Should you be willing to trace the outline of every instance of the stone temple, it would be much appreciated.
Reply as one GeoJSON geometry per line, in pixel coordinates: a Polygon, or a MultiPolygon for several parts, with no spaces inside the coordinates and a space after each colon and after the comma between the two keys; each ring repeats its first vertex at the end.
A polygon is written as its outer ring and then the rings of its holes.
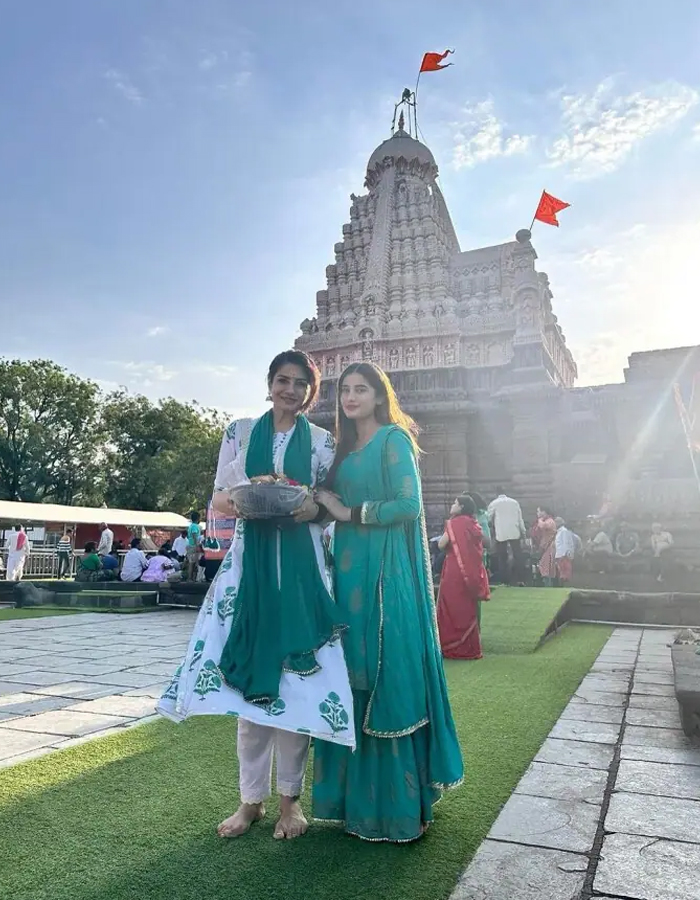
{"type": "Polygon", "coordinates": [[[549,504],[571,520],[595,513],[609,494],[627,515],[645,522],[682,514],[700,514],[700,499],[672,392],[674,382],[688,382],[700,368],[700,347],[632,354],[622,384],[576,389],[577,368],[553,309],[548,275],[536,269],[537,256],[528,230],[519,231],[513,241],[494,246],[462,250],[437,180],[438,167],[431,151],[404,129],[402,116],[397,129],[369,157],[364,194],[351,197],[350,217],[335,248],[335,262],[326,268],[327,288],[318,292],[315,318],[303,320],[297,346],[313,355],[323,374],[321,399],[314,416],[326,425],[332,422],[335,406],[335,382],[342,369],[352,361],[373,360],[389,373],[404,406],[422,425],[422,469],[427,518],[432,528],[440,525],[454,495],[468,488],[490,497],[500,485],[520,500],[527,516],[540,504],[549,504]]]}

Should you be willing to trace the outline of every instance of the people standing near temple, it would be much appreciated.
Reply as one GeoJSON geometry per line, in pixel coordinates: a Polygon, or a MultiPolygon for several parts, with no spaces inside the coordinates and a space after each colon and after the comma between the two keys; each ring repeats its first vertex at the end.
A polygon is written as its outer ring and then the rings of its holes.
{"type": "Polygon", "coordinates": [[[103,557],[111,553],[114,541],[114,534],[107,524],[103,522],[99,526],[101,534],[97,548],[97,552],[99,556],[103,557]]]}
{"type": "MultiPolygon", "coordinates": [[[[265,815],[265,803],[270,796],[272,762],[276,762],[280,817],[273,832],[276,839],[297,838],[308,828],[300,803],[312,735],[316,740],[316,753],[326,740],[351,741],[352,700],[340,637],[343,625],[331,595],[331,583],[323,552],[321,527],[326,515],[310,493],[285,528],[279,528],[277,520],[244,520],[231,501],[230,490],[244,479],[282,475],[313,490],[323,484],[334,459],[334,440],[328,432],[308,421],[305,414],[318,395],[321,375],[317,367],[305,353],[293,350],[278,355],[269,366],[267,383],[272,409],[256,420],[244,419],[231,423],[224,433],[219,457],[212,506],[221,516],[238,519],[232,542],[198,616],[185,660],[157,707],[161,713],[179,722],[190,715],[237,714],[240,804],[236,812],[217,827],[220,837],[239,837],[265,815]]],[[[233,753],[233,747],[224,745],[219,750],[225,756],[233,753]]]]}
{"type": "Polygon", "coordinates": [[[72,566],[73,544],[72,531],[64,527],[64,531],[56,546],[58,566],[57,577],[59,580],[70,576],[72,566]]]}
{"type": "Polygon", "coordinates": [[[22,579],[26,562],[31,552],[31,544],[22,525],[18,524],[8,536],[6,541],[7,557],[6,581],[19,581],[22,579]]]}
{"type": "Polygon", "coordinates": [[[499,576],[504,583],[509,584],[514,580],[521,584],[523,576],[523,566],[521,540],[525,537],[526,531],[521,508],[518,501],[506,495],[502,488],[498,488],[496,498],[490,503],[487,511],[492,532],[492,536],[495,540],[495,552],[498,564],[499,576]],[[512,568],[510,567],[508,557],[509,549],[512,555],[512,568]]]}
{"type": "Polygon", "coordinates": [[[559,517],[555,519],[556,533],[554,545],[555,564],[557,577],[560,585],[568,584],[572,580],[573,574],[573,563],[577,552],[581,546],[580,538],[566,526],[564,518],[559,517]]]}
{"type": "Polygon", "coordinates": [[[538,507],[536,521],[531,530],[531,537],[539,555],[537,568],[545,586],[551,587],[556,577],[555,554],[555,542],[557,530],[555,519],[549,511],[542,507],[538,507]]]}
{"type": "Polygon", "coordinates": [[[353,695],[357,750],[321,742],[314,746],[313,816],[343,824],[347,832],[370,841],[410,842],[420,837],[433,819],[432,807],[444,789],[461,783],[463,772],[461,753],[450,709],[434,617],[434,600],[417,457],[416,425],[401,409],[388,376],[372,363],[355,363],[346,368],[338,383],[338,450],[329,480],[330,488],[315,495],[336,522],[334,545],[336,601],[343,619],[349,626],[343,641],[353,695]]]}
{"type": "Polygon", "coordinates": [[[202,530],[200,524],[200,514],[196,511],[191,511],[189,515],[190,523],[186,532],[187,545],[186,554],[187,569],[186,578],[191,581],[197,580],[197,572],[199,565],[199,561],[201,554],[201,542],[202,530]]]}
{"type": "Polygon", "coordinates": [[[482,658],[479,615],[480,603],[490,598],[489,584],[483,556],[488,540],[478,523],[476,503],[469,494],[461,494],[453,503],[443,536],[439,539],[439,548],[446,551],[440,581],[437,614],[440,639],[443,656],[452,659],[475,660],[482,658]]]}
{"type": "Polygon", "coordinates": [[[187,529],[183,529],[173,542],[172,546],[172,550],[177,556],[180,562],[184,562],[186,558],[188,542],[187,537],[187,529]]]}
{"type": "Polygon", "coordinates": [[[670,532],[664,529],[660,523],[652,523],[651,545],[652,549],[651,569],[651,573],[659,583],[664,580],[666,565],[669,555],[674,545],[674,540],[670,532]]]}
{"type": "Polygon", "coordinates": [[[633,531],[627,522],[621,523],[620,528],[615,540],[615,551],[617,555],[625,558],[629,558],[639,553],[641,548],[639,536],[637,532],[633,531]]]}
{"type": "Polygon", "coordinates": [[[148,566],[148,561],[146,556],[141,547],[141,538],[135,537],[131,540],[129,552],[127,552],[123,563],[120,577],[122,582],[132,583],[141,581],[144,572],[148,566]]]}

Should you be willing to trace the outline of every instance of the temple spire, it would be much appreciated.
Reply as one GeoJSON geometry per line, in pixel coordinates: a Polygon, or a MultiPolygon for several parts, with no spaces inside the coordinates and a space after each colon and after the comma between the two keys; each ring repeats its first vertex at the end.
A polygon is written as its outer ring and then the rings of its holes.
{"type": "Polygon", "coordinates": [[[418,140],[418,135],[416,105],[416,95],[409,88],[405,88],[402,94],[400,101],[395,104],[395,107],[391,131],[392,136],[398,132],[408,133],[414,139],[418,140]],[[406,119],[408,123],[408,127],[406,130],[406,119]],[[398,127],[397,124],[397,114],[398,116],[398,127]]]}

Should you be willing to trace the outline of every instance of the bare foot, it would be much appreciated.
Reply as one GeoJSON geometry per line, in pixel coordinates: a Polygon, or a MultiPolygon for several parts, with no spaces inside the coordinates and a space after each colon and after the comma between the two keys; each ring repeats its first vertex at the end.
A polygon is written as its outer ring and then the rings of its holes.
{"type": "Polygon", "coordinates": [[[242,803],[236,812],[230,817],[220,823],[217,829],[218,835],[223,838],[231,838],[240,836],[246,833],[250,828],[252,824],[262,819],[265,815],[265,808],[263,804],[250,804],[242,803]]]}
{"type": "Polygon", "coordinates": [[[288,797],[280,797],[280,818],[276,825],[273,837],[278,840],[285,839],[293,839],[305,834],[308,828],[308,823],[304,815],[299,802],[288,797]]]}

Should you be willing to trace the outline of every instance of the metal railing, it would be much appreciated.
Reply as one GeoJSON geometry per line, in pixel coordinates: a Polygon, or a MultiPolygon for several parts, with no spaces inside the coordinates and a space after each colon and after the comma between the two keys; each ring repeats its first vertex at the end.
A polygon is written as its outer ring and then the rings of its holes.
{"type": "MultiPolygon", "coordinates": [[[[23,579],[58,579],[59,565],[59,555],[54,546],[49,548],[33,548],[25,564],[23,575],[23,579]]],[[[69,567],[66,574],[68,578],[74,578],[79,559],[83,554],[83,550],[71,552],[69,559],[69,567]]],[[[1,577],[5,577],[7,566],[7,550],[1,549],[0,554],[3,564],[3,573],[1,577]]],[[[120,569],[125,553],[120,553],[120,569]]]]}

